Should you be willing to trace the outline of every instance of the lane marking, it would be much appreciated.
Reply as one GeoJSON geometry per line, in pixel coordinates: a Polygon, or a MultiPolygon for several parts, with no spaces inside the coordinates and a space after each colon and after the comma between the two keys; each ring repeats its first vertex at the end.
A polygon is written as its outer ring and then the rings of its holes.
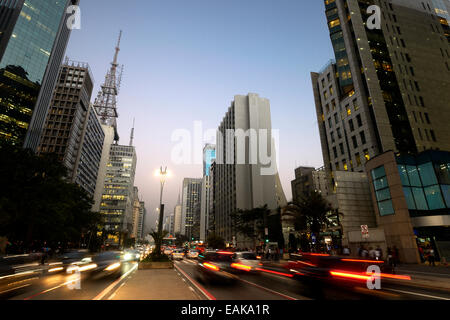
{"type": "Polygon", "coordinates": [[[299,300],[299,299],[289,296],[273,290],[266,288],[252,282],[239,278],[239,280],[251,285],[252,285],[261,289],[267,291],[285,298],[289,300],[299,300]]]}
{"type": "Polygon", "coordinates": [[[70,280],[52,288],[45,290],[33,295],[23,299],[25,300],[29,300],[37,296],[50,292],[66,285],[72,283],[74,283],[74,280],[70,280]]]}
{"type": "Polygon", "coordinates": [[[173,266],[185,277],[204,295],[206,296],[208,300],[218,300],[199,284],[183,271],[179,266],[175,265],[173,266]]]}
{"type": "Polygon", "coordinates": [[[413,273],[429,275],[433,276],[434,275],[441,275],[446,277],[450,277],[450,274],[438,273],[434,273],[424,272],[416,271],[404,270],[399,268],[398,270],[397,268],[397,271],[401,271],[407,273],[413,273]]]}
{"type": "MultiPolygon", "coordinates": [[[[138,264],[135,264],[133,267],[110,285],[99,294],[91,300],[102,300],[108,293],[114,289],[114,287],[129,275],[138,268],[138,264]]],[[[123,282],[122,286],[124,284],[123,282]]]]}
{"type": "Polygon", "coordinates": [[[388,290],[403,293],[407,294],[414,295],[431,298],[441,300],[446,300],[450,301],[450,299],[448,298],[441,297],[437,296],[435,296],[424,294],[413,292],[400,290],[396,289],[391,289],[389,288],[385,290],[388,290]]]}

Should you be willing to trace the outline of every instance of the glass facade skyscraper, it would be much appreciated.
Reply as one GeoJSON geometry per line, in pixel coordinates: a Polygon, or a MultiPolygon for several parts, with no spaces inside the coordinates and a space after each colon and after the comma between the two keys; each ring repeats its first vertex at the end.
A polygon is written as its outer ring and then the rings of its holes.
{"type": "MultiPolygon", "coordinates": [[[[62,60],[70,32],[65,23],[67,17],[66,10],[67,6],[79,2],[74,0],[56,1],[24,0],[16,1],[0,1],[0,55],[0,138],[7,139],[17,144],[23,144],[33,121],[35,139],[40,137],[40,128],[44,125],[45,118],[60,64],[62,60]]],[[[37,147],[36,141],[30,147],[37,147]]]]}

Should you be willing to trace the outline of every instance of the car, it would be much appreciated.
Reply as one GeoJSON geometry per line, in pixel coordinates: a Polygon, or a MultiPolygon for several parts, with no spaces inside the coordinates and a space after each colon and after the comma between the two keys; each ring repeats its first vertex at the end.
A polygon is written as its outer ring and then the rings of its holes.
{"type": "Polygon", "coordinates": [[[233,257],[234,253],[225,251],[207,251],[202,255],[198,255],[198,262],[196,272],[196,278],[202,282],[230,283],[234,283],[239,278],[233,274],[233,268],[230,266],[233,262],[233,257]]]}
{"type": "Polygon", "coordinates": [[[173,249],[169,247],[165,247],[163,253],[166,255],[171,256],[173,249]]]}
{"type": "Polygon", "coordinates": [[[135,261],[139,262],[141,258],[142,255],[141,254],[138,250],[125,250],[123,254],[123,261],[135,261]]]}
{"type": "Polygon", "coordinates": [[[12,295],[16,294],[21,290],[25,290],[28,288],[37,284],[41,274],[38,260],[30,254],[22,254],[18,255],[0,257],[0,299],[5,299],[12,295]]]}
{"type": "Polygon", "coordinates": [[[171,254],[172,259],[175,260],[177,259],[180,260],[184,259],[184,249],[174,249],[171,254]]]}
{"type": "Polygon", "coordinates": [[[122,265],[123,267],[122,259],[122,255],[120,251],[107,251],[96,254],[92,259],[92,263],[96,266],[91,271],[90,269],[90,274],[91,278],[96,279],[107,277],[120,277],[122,274],[122,265]]]}
{"type": "Polygon", "coordinates": [[[91,255],[88,250],[72,250],[74,251],[69,251],[63,254],[58,258],[56,262],[49,263],[49,267],[48,271],[49,273],[60,272],[68,272],[68,273],[72,272],[75,266],[90,263],[91,255]]]}
{"type": "Polygon", "coordinates": [[[260,264],[260,260],[259,260],[254,252],[247,251],[249,252],[236,252],[233,257],[233,262],[231,266],[231,267],[237,271],[245,272],[258,273],[259,273],[260,264]]]}
{"type": "Polygon", "coordinates": [[[199,254],[199,251],[195,249],[190,249],[187,253],[187,258],[193,259],[197,259],[199,254]]]}
{"type": "Polygon", "coordinates": [[[327,254],[313,253],[301,253],[299,254],[291,254],[290,259],[286,267],[291,273],[294,279],[299,280],[308,291],[308,293],[317,298],[327,298],[327,292],[340,292],[340,294],[346,294],[359,296],[360,294],[371,296],[378,294],[378,290],[368,290],[367,283],[371,281],[373,267],[380,271],[380,284],[391,279],[406,280],[410,280],[409,276],[393,274],[392,269],[385,261],[335,256],[331,256],[327,254]]]}

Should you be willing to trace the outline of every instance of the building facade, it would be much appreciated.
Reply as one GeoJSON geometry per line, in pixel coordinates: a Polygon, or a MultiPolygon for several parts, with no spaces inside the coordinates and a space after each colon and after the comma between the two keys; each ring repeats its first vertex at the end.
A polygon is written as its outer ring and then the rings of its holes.
{"type": "Polygon", "coordinates": [[[79,185],[93,197],[100,163],[101,153],[105,136],[95,112],[90,104],[90,100],[93,88],[93,80],[88,64],[66,60],[61,67],[45,123],[37,150],[38,154],[50,153],[55,154],[68,171],[68,180],[79,185]]]}
{"type": "Polygon", "coordinates": [[[200,234],[200,210],[201,202],[202,180],[201,178],[184,178],[183,182],[182,195],[182,206],[181,233],[191,239],[194,238],[194,240],[199,240],[200,234]]]}
{"type": "Polygon", "coordinates": [[[110,149],[109,160],[107,164],[104,186],[100,208],[100,212],[103,217],[105,235],[108,237],[107,244],[118,246],[126,235],[130,236],[132,232],[133,202],[134,196],[134,182],[137,158],[134,146],[128,146],[112,144],[110,149]]]}
{"type": "MultiPolygon", "coordinates": [[[[402,184],[397,181],[399,171],[393,169],[396,157],[419,157],[424,150],[450,150],[449,113],[450,90],[444,89],[450,87],[450,57],[448,15],[450,6],[448,1],[386,0],[325,0],[326,15],[335,58],[318,73],[311,74],[324,163],[331,194],[339,198],[340,194],[338,178],[343,172],[369,172],[367,180],[374,213],[366,217],[367,225],[372,221],[378,238],[384,236],[388,247],[396,246],[399,250],[401,262],[419,262],[416,237],[419,229],[413,229],[409,214],[404,209],[408,191],[388,195],[389,190],[386,186],[376,189],[393,175],[393,190],[399,191],[402,184]],[[367,12],[370,5],[375,5],[380,9],[379,15],[367,12]],[[388,165],[382,178],[383,168],[384,162],[388,165]],[[385,218],[384,211],[390,212],[385,218]],[[397,207],[393,204],[395,198],[397,207]]],[[[364,190],[368,190],[364,181],[364,190]]],[[[348,238],[357,238],[354,234],[348,238]]]]}
{"type": "Polygon", "coordinates": [[[201,199],[200,225],[200,240],[205,241],[208,235],[210,211],[211,205],[212,197],[211,170],[211,165],[216,156],[215,145],[210,144],[206,144],[203,150],[203,177],[201,199]]]}
{"type": "Polygon", "coordinates": [[[274,210],[278,207],[278,198],[284,198],[276,195],[283,194],[281,187],[278,183],[278,172],[270,170],[265,172],[269,165],[263,165],[254,150],[265,149],[272,160],[270,164],[276,168],[274,142],[272,138],[272,132],[269,100],[252,93],[246,96],[238,95],[231,104],[218,129],[216,159],[214,166],[214,232],[230,244],[242,245],[246,240],[234,230],[231,215],[236,213],[238,209],[251,209],[267,205],[269,209],[274,210]],[[245,143],[247,138],[250,143],[245,143]]]}
{"type": "Polygon", "coordinates": [[[0,138],[9,140],[15,144],[22,145],[36,151],[43,128],[52,96],[60,65],[63,59],[71,30],[66,25],[69,16],[66,12],[67,7],[79,2],[74,0],[59,1],[55,3],[43,1],[29,0],[19,0],[17,1],[1,1],[0,7],[0,138]]]}

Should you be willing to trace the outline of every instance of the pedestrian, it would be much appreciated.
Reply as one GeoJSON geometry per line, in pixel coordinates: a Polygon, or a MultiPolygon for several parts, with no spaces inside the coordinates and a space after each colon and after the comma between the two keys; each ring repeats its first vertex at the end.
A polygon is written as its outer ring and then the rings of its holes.
{"type": "Polygon", "coordinates": [[[343,255],[349,256],[350,254],[350,248],[349,250],[348,246],[345,246],[343,249],[343,255]]]}
{"type": "Polygon", "coordinates": [[[393,264],[393,255],[392,251],[390,247],[388,247],[387,250],[387,257],[388,263],[392,268],[393,264]]]}
{"type": "Polygon", "coordinates": [[[382,249],[378,246],[377,245],[376,252],[376,260],[382,260],[382,255],[383,257],[382,253],[382,249]]]}
{"type": "Polygon", "coordinates": [[[399,252],[398,248],[394,245],[393,250],[393,261],[394,267],[396,267],[399,261],[399,252]]]}
{"type": "Polygon", "coordinates": [[[376,250],[374,248],[370,247],[369,250],[369,255],[370,259],[376,259],[376,250]]]}
{"type": "Polygon", "coordinates": [[[434,250],[431,246],[428,251],[428,258],[430,266],[432,265],[434,268],[435,264],[435,257],[434,250]]]}
{"type": "Polygon", "coordinates": [[[421,246],[419,246],[418,251],[419,249],[420,258],[422,263],[425,262],[424,253],[423,247],[421,246]]]}
{"type": "Polygon", "coordinates": [[[361,252],[361,257],[367,258],[369,254],[368,250],[364,247],[362,247],[361,252]]]}

